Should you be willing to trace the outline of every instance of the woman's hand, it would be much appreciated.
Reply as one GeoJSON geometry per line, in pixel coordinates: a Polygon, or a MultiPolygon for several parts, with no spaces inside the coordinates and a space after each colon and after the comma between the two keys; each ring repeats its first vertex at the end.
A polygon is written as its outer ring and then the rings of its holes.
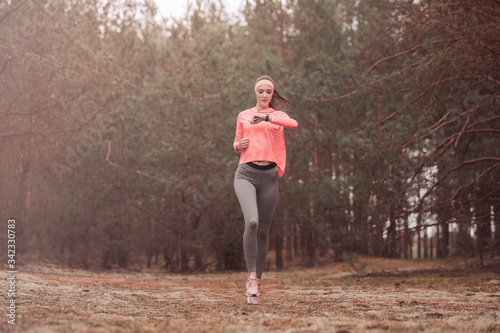
{"type": "Polygon", "coordinates": [[[237,145],[237,149],[240,150],[241,150],[248,147],[249,138],[247,137],[244,138],[243,137],[237,145]]]}
{"type": "MultiPolygon", "coordinates": [[[[265,121],[266,119],[266,114],[254,114],[249,120],[250,123],[252,124],[256,124],[262,121],[265,121]]],[[[269,122],[271,118],[271,116],[270,115],[269,118],[269,122]]]]}

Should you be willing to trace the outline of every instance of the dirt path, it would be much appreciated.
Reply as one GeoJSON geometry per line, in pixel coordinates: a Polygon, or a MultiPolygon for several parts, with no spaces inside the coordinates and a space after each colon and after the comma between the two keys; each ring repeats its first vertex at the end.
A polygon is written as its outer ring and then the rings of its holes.
{"type": "MultiPolygon", "coordinates": [[[[247,305],[244,296],[244,273],[232,273],[185,275],[164,274],[158,268],[145,272],[108,272],[102,273],[65,269],[49,265],[28,265],[17,273],[16,326],[9,325],[6,307],[2,306],[4,313],[0,328],[1,332],[396,332],[500,332],[500,274],[492,272],[472,272],[458,269],[433,261],[411,261],[369,259],[365,274],[359,276],[346,272],[347,264],[340,264],[314,269],[300,269],[266,273],[260,306],[247,305]]],[[[5,291],[2,295],[4,306],[8,301],[5,291]]],[[[8,275],[2,271],[0,277],[4,282],[8,275]]]]}

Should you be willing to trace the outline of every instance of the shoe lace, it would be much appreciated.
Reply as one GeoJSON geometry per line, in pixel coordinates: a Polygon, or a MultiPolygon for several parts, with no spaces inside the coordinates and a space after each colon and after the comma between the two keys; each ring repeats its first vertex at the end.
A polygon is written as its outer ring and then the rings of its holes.
{"type": "Polygon", "coordinates": [[[257,279],[252,276],[247,279],[247,283],[249,288],[255,287],[259,288],[260,286],[260,285],[257,281],[257,279]]]}

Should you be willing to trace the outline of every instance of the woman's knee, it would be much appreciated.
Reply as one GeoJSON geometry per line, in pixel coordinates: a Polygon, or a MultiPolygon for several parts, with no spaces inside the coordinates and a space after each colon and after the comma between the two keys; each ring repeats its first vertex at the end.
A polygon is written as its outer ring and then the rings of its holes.
{"type": "Polygon", "coordinates": [[[259,224],[257,219],[250,219],[250,220],[246,222],[245,227],[246,228],[255,232],[257,231],[258,227],[259,224]]]}

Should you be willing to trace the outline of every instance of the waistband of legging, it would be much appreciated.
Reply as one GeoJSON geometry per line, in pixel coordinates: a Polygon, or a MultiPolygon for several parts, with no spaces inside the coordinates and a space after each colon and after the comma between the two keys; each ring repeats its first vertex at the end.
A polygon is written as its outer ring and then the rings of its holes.
{"type": "Polygon", "coordinates": [[[278,165],[274,162],[268,165],[263,166],[250,162],[246,163],[246,164],[255,169],[260,170],[269,170],[273,169],[278,165]]]}

